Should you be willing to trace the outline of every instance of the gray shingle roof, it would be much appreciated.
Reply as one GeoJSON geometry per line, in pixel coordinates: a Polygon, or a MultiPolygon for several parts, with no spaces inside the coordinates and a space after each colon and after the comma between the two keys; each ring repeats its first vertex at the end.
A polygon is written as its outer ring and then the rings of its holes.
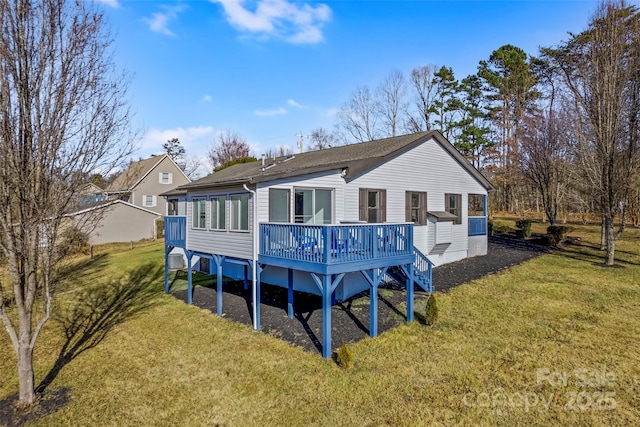
{"type": "Polygon", "coordinates": [[[107,187],[106,191],[110,192],[125,191],[130,191],[134,185],[163,159],[167,155],[160,155],[141,160],[131,163],[127,169],[117,176],[115,180],[107,187]]]}
{"type": "Polygon", "coordinates": [[[446,150],[484,186],[488,189],[492,189],[491,185],[438,131],[429,131],[371,141],[296,154],[282,158],[275,159],[266,159],[263,166],[261,161],[239,164],[232,166],[180,187],[180,189],[191,189],[217,187],[228,185],[246,184],[271,181],[277,179],[299,176],[317,172],[346,169],[345,179],[355,177],[402,153],[427,140],[433,138],[446,150]]]}

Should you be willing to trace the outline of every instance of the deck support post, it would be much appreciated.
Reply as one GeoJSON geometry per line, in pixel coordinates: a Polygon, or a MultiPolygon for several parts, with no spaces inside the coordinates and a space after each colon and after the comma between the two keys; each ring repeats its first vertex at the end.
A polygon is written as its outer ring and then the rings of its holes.
{"type": "Polygon", "coordinates": [[[192,262],[193,252],[186,250],[185,253],[187,257],[187,294],[187,303],[192,304],[193,285],[192,276],[193,276],[192,271],[192,262]]]}
{"type": "Polygon", "coordinates": [[[164,290],[165,294],[169,294],[169,268],[168,264],[169,260],[169,255],[173,248],[173,247],[167,245],[166,247],[165,245],[165,266],[164,285],[164,290]]]}
{"type": "Polygon", "coordinates": [[[331,275],[322,275],[322,288],[323,298],[322,302],[323,318],[323,341],[322,350],[324,359],[330,359],[332,351],[331,344],[331,298],[332,290],[331,275]]]}
{"type": "Polygon", "coordinates": [[[216,295],[217,299],[216,304],[217,314],[220,318],[222,316],[223,294],[222,290],[223,280],[223,263],[226,257],[219,255],[213,255],[212,257],[216,264],[217,269],[216,290],[216,295]]]}
{"type": "Polygon", "coordinates": [[[254,304],[255,304],[255,310],[254,310],[256,318],[255,321],[255,326],[254,330],[259,331],[261,327],[260,324],[260,305],[261,283],[260,279],[261,273],[263,269],[261,265],[257,263],[256,268],[256,292],[254,304]]]}
{"type": "Polygon", "coordinates": [[[360,272],[370,285],[370,337],[376,337],[378,333],[378,287],[387,271],[388,267],[385,267],[380,269],[376,268],[369,270],[361,270],[360,272]],[[370,276],[368,273],[370,270],[370,276]]]}
{"type": "Polygon", "coordinates": [[[407,302],[406,300],[407,311],[406,318],[407,322],[412,322],[414,319],[414,284],[413,275],[414,273],[413,268],[413,264],[408,264],[406,267],[408,273],[406,283],[407,302]]]}
{"type": "Polygon", "coordinates": [[[293,276],[293,269],[289,268],[288,271],[288,317],[292,320],[294,316],[293,301],[294,297],[293,276]]]}
{"type": "Polygon", "coordinates": [[[248,273],[247,271],[250,266],[249,265],[245,265],[243,268],[243,283],[245,292],[247,289],[248,291],[248,273]]]}
{"type": "MultiPolygon", "coordinates": [[[[370,284],[370,335],[372,338],[378,335],[378,282],[376,279],[375,283],[370,284]]],[[[376,274],[374,269],[372,271],[372,277],[376,274]]]]}

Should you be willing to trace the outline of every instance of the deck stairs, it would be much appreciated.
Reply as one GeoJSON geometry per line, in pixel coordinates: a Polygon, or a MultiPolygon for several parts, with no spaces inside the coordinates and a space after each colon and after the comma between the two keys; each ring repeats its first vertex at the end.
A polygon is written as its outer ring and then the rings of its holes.
{"type": "MultiPolygon", "coordinates": [[[[414,283],[424,290],[426,292],[431,293],[434,289],[432,279],[432,275],[433,263],[419,250],[414,245],[413,250],[415,257],[413,265],[413,275],[414,283]]],[[[386,274],[393,280],[403,283],[408,279],[407,272],[399,266],[393,266],[388,269],[386,274]]]]}

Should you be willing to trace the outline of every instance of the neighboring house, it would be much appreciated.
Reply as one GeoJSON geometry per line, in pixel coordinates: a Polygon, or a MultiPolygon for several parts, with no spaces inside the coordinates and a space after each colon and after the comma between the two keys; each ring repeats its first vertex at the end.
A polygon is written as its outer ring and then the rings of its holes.
{"type": "Polygon", "coordinates": [[[98,186],[92,183],[87,183],[81,188],[76,197],[75,202],[75,206],[77,210],[80,210],[95,206],[107,200],[107,196],[104,190],[98,186]]]}
{"type": "Polygon", "coordinates": [[[167,202],[159,195],[180,185],[190,183],[189,179],[170,157],[165,154],[131,163],[104,191],[93,184],[87,184],[80,193],[76,210],[68,215],[79,228],[88,232],[90,244],[136,241],[143,239],[153,239],[157,237],[156,221],[167,213],[167,202]]]}
{"type": "MultiPolygon", "coordinates": [[[[217,309],[222,314],[222,276],[253,281],[252,291],[254,329],[260,329],[260,282],[288,288],[288,315],[293,318],[293,290],[321,295],[323,299],[323,357],[328,358],[331,353],[331,305],[369,288],[371,299],[371,336],[377,335],[377,289],[382,280],[395,280],[407,285],[407,321],[413,320],[413,284],[432,291],[431,266],[487,253],[486,216],[487,193],[493,187],[440,133],[432,131],[292,155],[233,166],[178,188],[182,193],[185,214],[165,217],[166,262],[173,248],[183,248],[188,262],[188,301],[192,296],[192,268],[197,258],[200,271],[216,272],[218,276],[217,309]]],[[[164,288],[168,291],[168,269],[164,288]]]]}
{"type": "Polygon", "coordinates": [[[119,200],[115,200],[66,215],[72,219],[76,225],[82,225],[80,229],[86,229],[89,236],[89,243],[92,245],[115,242],[125,242],[156,238],[156,223],[162,216],[153,211],[119,200]],[[87,223],[91,226],[83,226],[87,223]]]}
{"type": "Polygon", "coordinates": [[[164,215],[167,208],[165,199],[160,194],[182,185],[189,183],[189,179],[180,168],[168,155],[163,154],[134,162],[113,181],[107,188],[105,192],[110,200],[121,200],[136,206],[164,215]]]}

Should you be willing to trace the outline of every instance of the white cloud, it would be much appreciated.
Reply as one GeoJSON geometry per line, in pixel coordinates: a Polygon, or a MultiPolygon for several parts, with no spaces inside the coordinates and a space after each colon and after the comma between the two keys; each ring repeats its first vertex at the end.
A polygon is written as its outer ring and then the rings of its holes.
{"type": "Polygon", "coordinates": [[[280,38],[292,43],[303,44],[320,42],[323,38],[322,29],[323,25],[331,19],[332,10],[325,4],[319,4],[315,7],[308,4],[302,4],[285,0],[258,0],[254,7],[249,8],[246,0],[210,0],[215,3],[220,3],[224,9],[228,22],[235,27],[244,32],[253,33],[262,38],[269,36],[280,38]]]}
{"type": "MultiPolygon", "coordinates": [[[[169,22],[177,18],[178,14],[187,8],[185,5],[180,5],[170,6],[162,5],[163,12],[156,12],[151,15],[151,17],[144,18],[141,20],[149,25],[150,30],[170,36],[176,36],[168,27],[169,22]]],[[[110,2],[114,0],[106,0],[110,2]]]]}
{"type": "Polygon", "coordinates": [[[107,6],[115,8],[119,8],[120,6],[120,4],[118,0],[97,0],[98,3],[101,3],[107,6]]]}
{"type": "Polygon", "coordinates": [[[288,99],[287,102],[288,105],[298,108],[303,108],[303,106],[294,100],[292,99],[288,99]]]}
{"type": "Polygon", "coordinates": [[[202,99],[205,102],[211,102],[213,98],[212,97],[211,95],[204,95],[202,99]]]}
{"type": "Polygon", "coordinates": [[[198,126],[185,128],[180,127],[173,129],[151,129],[146,132],[142,138],[140,146],[143,155],[157,154],[163,152],[162,145],[169,140],[177,137],[185,149],[187,156],[198,157],[205,156],[215,137],[214,128],[210,126],[198,126]]]}
{"type": "Polygon", "coordinates": [[[258,110],[254,111],[254,114],[258,116],[264,117],[268,117],[287,114],[287,110],[285,108],[281,107],[277,109],[265,110],[258,110]]]}
{"type": "Polygon", "coordinates": [[[336,117],[341,110],[340,108],[328,108],[324,113],[328,118],[333,119],[336,117]]]}

